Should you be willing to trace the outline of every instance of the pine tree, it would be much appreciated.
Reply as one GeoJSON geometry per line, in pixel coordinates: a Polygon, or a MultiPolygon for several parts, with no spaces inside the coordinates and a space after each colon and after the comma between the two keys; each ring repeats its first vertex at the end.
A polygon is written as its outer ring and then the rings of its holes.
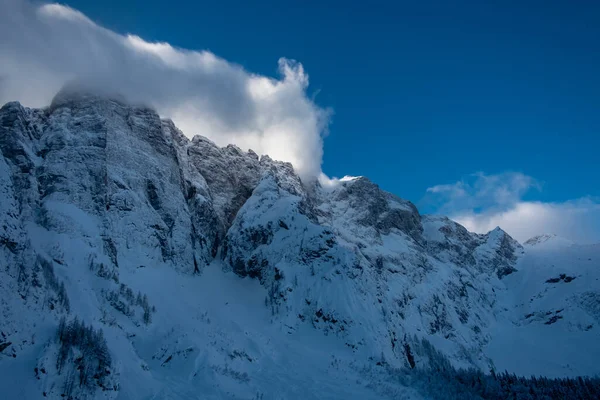
{"type": "Polygon", "coordinates": [[[143,318],[143,322],[147,325],[149,325],[152,321],[152,316],[150,310],[151,309],[147,306],[145,306],[144,309],[143,318]]]}
{"type": "Polygon", "coordinates": [[[66,294],[63,300],[63,306],[66,312],[69,313],[70,313],[70,301],[67,295],[66,297],[66,294]]]}
{"type": "Polygon", "coordinates": [[[57,337],[60,343],[61,342],[62,343],[64,339],[64,337],[66,333],[66,318],[63,316],[62,316],[59,322],[58,328],[57,331],[57,337]]]}
{"type": "Polygon", "coordinates": [[[59,288],[57,296],[58,296],[58,301],[63,307],[68,314],[70,311],[70,303],[67,292],[65,287],[64,282],[61,282],[59,288]]]}
{"type": "Polygon", "coordinates": [[[132,289],[129,287],[128,286],[126,293],[126,297],[129,302],[133,302],[134,300],[134,295],[132,289]]]}
{"type": "Polygon", "coordinates": [[[17,281],[20,283],[24,283],[27,279],[27,275],[24,264],[19,264],[18,269],[18,276],[17,281]]]}
{"type": "Polygon", "coordinates": [[[39,280],[39,273],[38,275],[39,270],[39,266],[36,264],[33,269],[32,272],[32,274],[31,283],[33,287],[41,287],[41,284],[39,280]]]}

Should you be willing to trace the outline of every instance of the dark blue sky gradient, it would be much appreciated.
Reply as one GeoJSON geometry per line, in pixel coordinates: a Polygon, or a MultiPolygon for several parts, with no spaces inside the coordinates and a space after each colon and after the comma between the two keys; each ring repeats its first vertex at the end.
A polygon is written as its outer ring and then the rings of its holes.
{"type": "Polygon", "coordinates": [[[275,76],[279,56],[300,60],[311,77],[310,93],[315,93],[318,105],[332,107],[335,113],[325,145],[324,172],[331,176],[365,175],[399,196],[418,202],[430,185],[455,182],[466,175],[480,170],[493,175],[507,170],[520,171],[545,183],[542,191],[530,193],[531,199],[561,201],[588,195],[600,197],[600,1],[443,1],[403,2],[263,1],[219,1],[205,2],[117,0],[66,0],[66,4],[79,10],[101,25],[121,33],[134,33],[149,41],[164,41],[186,49],[206,49],[253,72],[275,76]]]}

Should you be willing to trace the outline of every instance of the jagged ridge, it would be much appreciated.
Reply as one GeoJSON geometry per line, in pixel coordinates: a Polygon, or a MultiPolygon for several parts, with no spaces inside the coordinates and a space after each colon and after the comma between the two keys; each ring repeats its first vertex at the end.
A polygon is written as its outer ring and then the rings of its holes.
{"type": "MultiPolygon", "coordinates": [[[[127,299],[127,287],[145,288],[139,274],[165,266],[184,275],[204,275],[210,263],[242,277],[256,278],[264,288],[265,304],[272,315],[271,323],[293,333],[307,329],[333,336],[356,360],[382,359],[397,367],[428,362],[418,354],[407,356],[413,342],[425,337],[433,341],[457,366],[493,367],[493,363],[484,352],[497,311],[498,295],[505,290],[501,279],[514,272],[523,248],[499,227],[486,235],[474,234],[447,218],[421,215],[413,204],[386,192],[365,177],[343,180],[328,188],[316,182],[302,182],[289,163],[278,162],[232,145],[220,148],[201,135],[188,140],[169,120],[162,120],[152,109],[128,105],[122,101],[69,90],[59,94],[48,109],[32,110],[12,102],[0,109],[0,189],[6,200],[1,202],[0,249],[7,266],[1,295],[8,297],[12,291],[21,293],[22,303],[11,301],[3,306],[13,337],[23,337],[34,321],[20,321],[14,310],[45,309],[49,298],[43,300],[44,284],[36,288],[31,281],[40,263],[52,263],[62,271],[70,296],[82,296],[71,277],[74,269],[88,269],[94,273],[84,278],[95,297],[92,303],[77,305],[71,313],[82,316],[95,303],[103,315],[86,322],[108,327],[118,301],[111,293],[119,292],[127,299]]],[[[139,328],[141,320],[131,317],[112,328],[115,339],[139,328]]],[[[48,320],[49,326],[67,311],[55,308],[48,320]]],[[[151,302],[160,301],[158,294],[148,293],[151,302]]],[[[158,314],[174,312],[158,308],[158,314]]],[[[157,342],[168,341],[164,335],[157,342]]]]}

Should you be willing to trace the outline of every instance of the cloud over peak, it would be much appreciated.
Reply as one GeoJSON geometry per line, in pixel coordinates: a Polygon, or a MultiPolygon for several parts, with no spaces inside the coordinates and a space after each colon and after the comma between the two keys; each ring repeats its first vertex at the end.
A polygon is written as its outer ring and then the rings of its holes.
{"type": "Polygon", "coordinates": [[[101,27],[77,10],[58,4],[37,5],[25,0],[0,0],[0,38],[0,79],[0,103],[16,100],[33,107],[46,106],[65,83],[76,80],[120,94],[130,101],[149,105],[157,109],[161,116],[172,118],[185,134],[191,136],[198,134],[205,136],[222,146],[233,143],[244,149],[252,149],[259,154],[267,154],[276,159],[291,162],[304,179],[311,179],[320,175],[323,152],[322,136],[326,132],[331,112],[318,106],[307,94],[309,78],[300,63],[280,57],[278,64],[279,78],[256,75],[210,52],[181,49],[164,42],[149,42],[133,34],[122,35],[101,27]]]}

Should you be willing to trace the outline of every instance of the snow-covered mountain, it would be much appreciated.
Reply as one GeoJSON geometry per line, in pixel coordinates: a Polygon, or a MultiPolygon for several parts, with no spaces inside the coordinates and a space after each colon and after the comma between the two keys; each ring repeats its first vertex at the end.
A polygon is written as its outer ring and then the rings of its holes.
{"type": "Polygon", "coordinates": [[[566,247],[576,244],[574,242],[568,239],[560,237],[555,234],[542,234],[533,237],[527,240],[523,243],[525,247],[526,246],[537,247],[538,249],[542,247],[546,247],[547,248],[552,247],[556,248],[561,246],[566,247]]]}
{"type": "Polygon", "coordinates": [[[598,339],[600,318],[600,244],[590,245],[579,245],[555,235],[542,235],[543,241],[536,237],[525,242],[525,254],[516,265],[519,272],[507,277],[504,281],[510,295],[505,297],[505,308],[496,321],[492,340],[486,353],[495,361],[495,366],[501,370],[507,369],[523,375],[538,374],[548,376],[600,375],[598,360],[600,353],[600,343],[598,339]]]}
{"type": "Polygon", "coordinates": [[[230,398],[253,399],[288,398],[423,398],[423,394],[405,381],[389,382],[388,371],[423,367],[432,361],[428,342],[455,366],[555,376],[599,374],[600,341],[594,340],[600,331],[600,246],[530,246],[547,240],[528,241],[524,248],[499,228],[481,236],[446,218],[420,215],[414,204],[386,192],[365,177],[346,178],[329,185],[301,181],[291,165],[230,146],[221,149],[201,135],[188,140],[169,120],[163,120],[152,110],[115,99],[70,89],[61,91],[47,109],[31,109],[9,102],[0,111],[0,379],[20,382],[2,389],[8,399],[69,396],[130,399],[145,398],[230,398]]]}

